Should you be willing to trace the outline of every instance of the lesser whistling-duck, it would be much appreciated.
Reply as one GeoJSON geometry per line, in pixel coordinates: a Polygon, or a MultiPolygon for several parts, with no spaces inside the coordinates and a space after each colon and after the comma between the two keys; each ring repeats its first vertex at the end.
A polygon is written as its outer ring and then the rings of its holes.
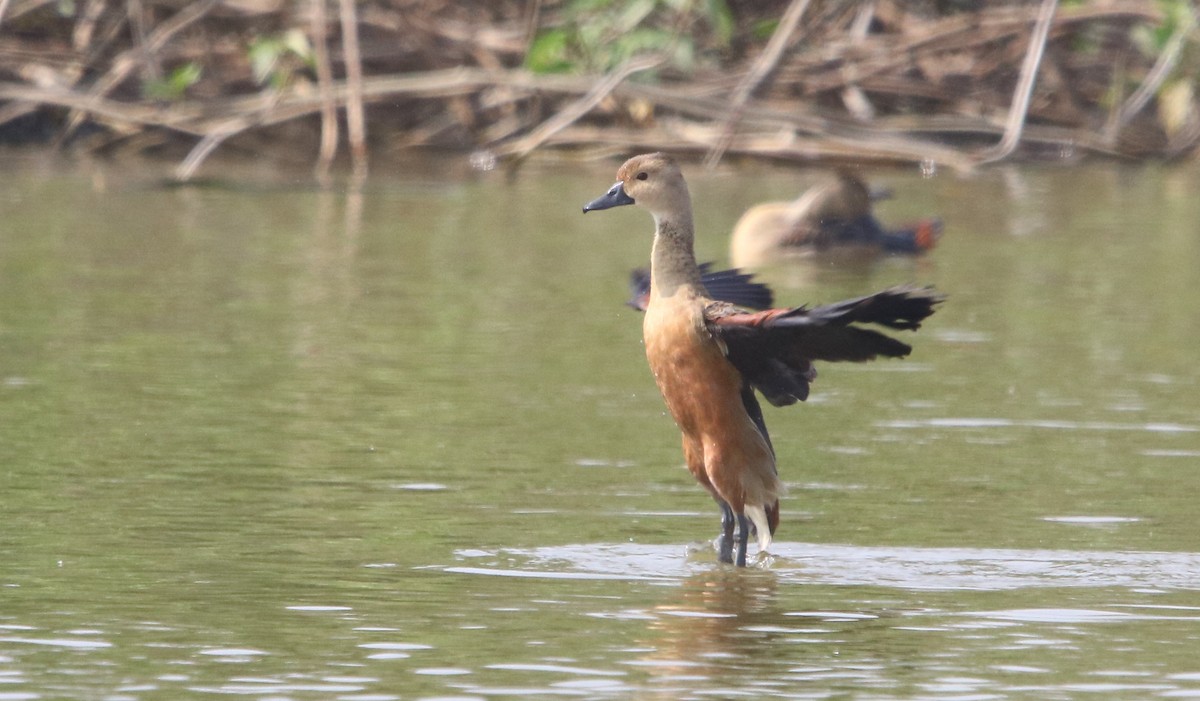
{"type": "Polygon", "coordinates": [[[942,225],[937,218],[927,218],[895,230],[885,229],[872,213],[872,201],[877,198],[860,178],[847,170],[840,170],[832,180],[812,187],[792,202],[767,202],[756,205],[747,210],[735,225],[730,244],[732,264],[739,267],[760,266],[782,258],[831,254],[861,257],[883,254],[919,254],[934,247],[941,235],[942,225]]]}
{"type": "Polygon", "coordinates": [[[864,361],[880,357],[905,357],[911,346],[882,333],[855,325],[873,323],[896,329],[916,329],[943,298],[929,288],[896,287],[864,297],[824,306],[773,309],[755,312],[707,296],[693,250],[693,214],[687,186],[677,164],[663,153],[635,156],[619,167],[618,180],[604,195],[584,206],[584,212],[635,204],[652,213],[656,226],[651,258],[651,290],[642,327],[647,359],[668,408],[682,432],[685,461],[690,472],[716,499],[723,515],[718,559],[744,566],[751,523],[756,532],[760,554],[767,552],[779,520],[779,498],[784,489],[776,470],[774,452],[754,390],[778,407],[804,400],[816,375],[812,361],[864,361]]]}

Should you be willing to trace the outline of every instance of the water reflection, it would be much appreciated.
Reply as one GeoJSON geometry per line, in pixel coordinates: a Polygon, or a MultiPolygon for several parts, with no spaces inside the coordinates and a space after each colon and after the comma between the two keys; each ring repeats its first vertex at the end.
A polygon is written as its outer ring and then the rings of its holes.
{"type": "Polygon", "coordinates": [[[780,616],[776,599],[778,577],[767,570],[740,572],[721,567],[694,573],[684,578],[679,587],[671,592],[669,600],[653,607],[647,630],[652,635],[647,641],[653,652],[639,659],[638,664],[650,668],[652,676],[666,680],[681,674],[715,676],[755,654],[756,636],[743,635],[747,627],[775,624],[780,616]]]}

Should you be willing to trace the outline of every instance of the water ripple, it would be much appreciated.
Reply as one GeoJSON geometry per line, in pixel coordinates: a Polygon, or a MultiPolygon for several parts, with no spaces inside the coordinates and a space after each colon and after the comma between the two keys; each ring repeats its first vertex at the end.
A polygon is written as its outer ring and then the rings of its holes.
{"type": "Polygon", "coordinates": [[[0,643],[13,643],[79,649],[92,649],[112,647],[112,643],[98,640],[59,639],[45,638],[11,637],[0,638],[0,643]]]}
{"type": "MultiPolygon", "coordinates": [[[[897,547],[870,547],[776,542],[771,560],[759,565],[784,581],[841,585],[873,585],[915,590],[971,590],[996,591],[1038,587],[1113,587],[1200,590],[1200,553],[897,547]]],[[[516,566],[451,566],[443,568],[446,572],[470,575],[558,579],[678,581],[700,570],[719,566],[711,561],[685,557],[681,546],[622,544],[587,544],[497,551],[494,556],[526,561],[516,566]]]]}
{"type": "Polygon", "coordinates": [[[915,428],[954,428],[975,429],[998,428],[1036,428],[1062,430],[1114,431],[1140,431],[1156,433],[1190,433],[1200,431],[1200,427],[1185,424],[1152,422],[1119,422],[1056,420],[1027,420],[990,417],[944,417],[940,418],[895,420],[876,422],[878,428],[910,429],[915,428]]]}

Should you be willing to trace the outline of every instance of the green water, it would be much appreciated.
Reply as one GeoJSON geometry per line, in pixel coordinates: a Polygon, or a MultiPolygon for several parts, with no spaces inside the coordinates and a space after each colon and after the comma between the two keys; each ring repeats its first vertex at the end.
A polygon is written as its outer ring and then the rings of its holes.
{"type": "MultiPolygon", "coordinates": [[[[706,540],[717,533],[717,510],[682,468],[677,435],[644,364],[638,315],[623,306],[627,270],[646,261],[651,220],[634,207],[582,216],[578,207],[610,186],[617,163],[534,164],[513,178],[421,162],[379,171],[360,195],[309,189],[306,174],[226,163],[220,187],[159,188],[166,165],[49,164],[6,154],[0,182],[0,699],[262,698],[371,700],[437,698],[1174,698],[1200,694],[1200,549],[1195,522],[1199,477],[1200,171],[1193,167],[994,168],[971,178],[883,170],[872,176],[897,194],[878,214],[890,223],[940,213],[947,233],[930,257],[850,269],[780,267],[762,271],[783,303],[830,301],[903,281],[937,285],[951,299],[917,335],[908,361],[822,368],[808,404],[767,413],[788,492],[773,563],[744,571],[718,565],[706,540]]],[[[726,232],[749,204],[792,196],[816,174],[748,166],[707,174],[690,166],[702,259],[725,260],[726,232]]]]}

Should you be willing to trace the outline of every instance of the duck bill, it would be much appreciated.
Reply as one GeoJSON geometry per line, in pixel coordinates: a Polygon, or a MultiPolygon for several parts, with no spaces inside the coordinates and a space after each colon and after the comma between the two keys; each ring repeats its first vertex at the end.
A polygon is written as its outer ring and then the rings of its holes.
{"type": "Polygon", "coordinates": [[[635,204],[634,199],[629,196],[625,191],[622,182],[617,182],[602,196],[590,202],[583,207],[583,213],[598,210],[602,210],[624,205],[630,205],[635,204]]]}

